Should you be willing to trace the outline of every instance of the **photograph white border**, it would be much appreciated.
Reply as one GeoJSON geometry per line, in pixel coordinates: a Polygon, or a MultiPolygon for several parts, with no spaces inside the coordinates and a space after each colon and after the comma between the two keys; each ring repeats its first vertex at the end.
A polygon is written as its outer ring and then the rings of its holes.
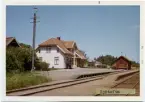
{"type": "Polygon", "coordinates": [[[125,0],[119,1],[110,1],[98,0],[101,1],[101,4],[98,4],[98,1],[80,0],[81,1],[69,0],[71,1],[65,0],[43,0],[4,0],[1,5],[0,7],[1,14],[0,14],[2,18],[0,19],[2,23],[0,25],[1,25],[1,29],[0,39],[1,43],[0,44],[0,49],[1,49],[0,53],[1,59],[0,57],[1,82],[0,87],[2,90],[1,97],[3,102],[4,101],[44,101],[142,101],[143,99],[143,90],[145,90],[143,87],[145,85],[143,81],[143,79],[145,71],[144,69],[145,67],[143,63],[144,55],[144,51],[142,46],[144,46],[145,36],[144,37],[145,31],[145,2],[143,1],[130,1],[132,0],[124,1],[125,0]],[[5,47],[6,29],[6,6],[8,5],[49,5],[47,6],[52,5],[129,5],[140,5],[140,96],[132,97],[134,96],[128,97],[111,96],[107,97],[103,96],[104,97],[86,96],[57,96],[59,97],[53,96],[44,96],[30,97],[32,96],[26,97],[28,96],[22,97],[18,97],[6,96],[6,89],[5,87],[6,83],[6,79],[5,74],[6,76],[5,66],[6,68],[5,62],[6,58],[5,53],[5,47]]]}

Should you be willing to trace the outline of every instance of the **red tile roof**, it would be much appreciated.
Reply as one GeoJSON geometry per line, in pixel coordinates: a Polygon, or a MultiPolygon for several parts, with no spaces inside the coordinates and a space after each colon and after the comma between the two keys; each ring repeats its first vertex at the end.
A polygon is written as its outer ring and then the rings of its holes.
{"type": "MultiPolygon", "coordinates": [[[[74,41],[67,41],[61,40],[57,38],[51,38],[47,40],[40,44],[39,43],[39,47],[43,47],[52,46],[58,46],[62,51],[62,52],[73,55],[74,54],[67,49],[72,48],[73,48],[75,43],[74,41]]],[[[77,50],[76,52],[81,59],[86,59],[84,55],[81,51],[77,50]]]]}
{"type": "Polygon", "coordinates": [[[75,42],[73,41],[63,41],[64,45],[65,43],[66,48],[73,48],[73,46],[75,42]]]}
{"type": "Polygon", "coordinates": [[[85,55],[79,50],[76,50],[77,55],[82,59],[86,59],[85,55]]]}
{"type": "Polygon", "coordinates": [[[64,43],[62,43],[64,42],[56,38],[51,38],[47,40],[40,44],[39,47],[51,46],[55,45],[59,47],[60,49],[60,51],[61,49],[63,53],[64,51],[64,53],[73,55],[66,47],[64,43]]]}

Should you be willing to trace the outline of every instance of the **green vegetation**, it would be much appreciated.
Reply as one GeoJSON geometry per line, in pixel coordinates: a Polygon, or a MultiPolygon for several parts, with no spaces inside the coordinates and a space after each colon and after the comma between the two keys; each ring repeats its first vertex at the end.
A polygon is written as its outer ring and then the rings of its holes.
{"type": "Polygon", "coordinates": [[[102,56],[104,55],[100,56],[96,59],[96,58],[93,60],[101,62],[103,64],[109,65],[110,66],[114,63],[117,58],[118,57],[115,57],[110,55],[102,56]]]}
{"type": "Polygon", "coordinates": [[[39,62],[35,63],[36,70],[49,71],[49,67],[48,69],[49,64],[45,62],[37,61],[39,62]]]}
{"type": "Polygon", "coordinates": [[[130,62],[132,63],[132,67],[140,68],[138,67],[140,67],[139,63],[138,63],[134,61],[130,62]]]}
{"type": "Polygon", "coordinates": [[[18,74],[7,73],[6,78],[6,89],[9,90],[21,88],[26,87],[33,85],[41,84],[47,82],[51,81],[51,79],[49,78],[43,77],[45,76],[36,75],[36,73],[26,72],[22,73],[16,73],[18,74]]]}
{"type": "MultiPolygon", "coordinates": [[[[33,85],[41,84],[42,83],[51,81],[51,79],[44,76],[38,75],[38,74],[34,72],[30,72],[30,71],[32,67],[32,49],[30,45],[28,45],[21,43],[20,46],[22,47],[7,47],[6,52],[6,89],[9,90],[19,88],[25,87],[33,85]]],[[[45,62],[39,61],[39,60],[35,53],[35,57],[34,62],[36,70],[48,70],[48,68],[49,64],[45,62]]]]}
{"type": "Polygon", "coordinates": [[[20,43],[20,46],[24,48],[28,48],[32,49],[33,48],[29,45],[22,43],[20,43]]]}
{"type": "Polygon", "coordinates": [[[16,48],[10,47],[12,48],[7,48],[6,53],[6,71],[9,72],[17,71],[18,72],[23,72],[27,70],[31,70],[31,55],[32,57],[31,53],[31,49],[25,48],[16,48]]]}
{"type": "MultiPolygon", "coordinates": [[[[16,47],[18,48],[12,47],[8,47],[6,50],[6,72],[19,72],[30,71],[32,67],[32,49],[30,45],[22,44],[23,43],[19,44],[22,46],[20,47],[16,47]]],[[[35,64],[36,70],[47,70],[49,66],[49,64],[45,62],[39,61],[39,60],[36,54],[35,55],[35,62],[34,60],[35,64]]]]}

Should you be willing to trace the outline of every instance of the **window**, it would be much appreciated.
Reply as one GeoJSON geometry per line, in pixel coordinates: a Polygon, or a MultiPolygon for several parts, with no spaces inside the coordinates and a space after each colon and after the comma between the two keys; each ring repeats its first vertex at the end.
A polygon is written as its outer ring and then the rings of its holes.
{"type": "Polygon", "coordinates": [[[57,53],[59,53],[59,48],[57,48],[57,53]]]}
{"type": "Polygon", "coordinates": [[[42,61],[42,57],[39,57],[39,61],[42,61]]]}
{"type": "Polygon", "coordinates": [[[51,48],[48,48],[47,46],[46,51],[48,53],[52,52],[51,51],[51,48]]]}
{"type": "Polygon", "coordinates": [[[40,48],[39,50],[39,54],[41,52],[40,48]]]}
{"type": "Polygon", "coordinates": [[[54,57],[54,63],[55,65],[59,65],[59,57],[54,57]]]}

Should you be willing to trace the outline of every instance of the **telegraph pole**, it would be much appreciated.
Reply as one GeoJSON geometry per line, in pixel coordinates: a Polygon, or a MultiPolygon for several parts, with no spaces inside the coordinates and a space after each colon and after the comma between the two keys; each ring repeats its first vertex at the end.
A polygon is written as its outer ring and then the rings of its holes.
{"type": "Polygon", "coordinates": [[[38,10],[37,8],[34,8],[34,15],[32,19],[33,19],[33,23],[32,21],[33,25],[33,33],[32,46],[33,47],[32,52],[32,67],[31,71],[33,71],[35,68],[34,67],[35,53],[35,42],[36,30],[36,26],[37,20],[36,22],[37,18],[36,14],[38,10]]]}

